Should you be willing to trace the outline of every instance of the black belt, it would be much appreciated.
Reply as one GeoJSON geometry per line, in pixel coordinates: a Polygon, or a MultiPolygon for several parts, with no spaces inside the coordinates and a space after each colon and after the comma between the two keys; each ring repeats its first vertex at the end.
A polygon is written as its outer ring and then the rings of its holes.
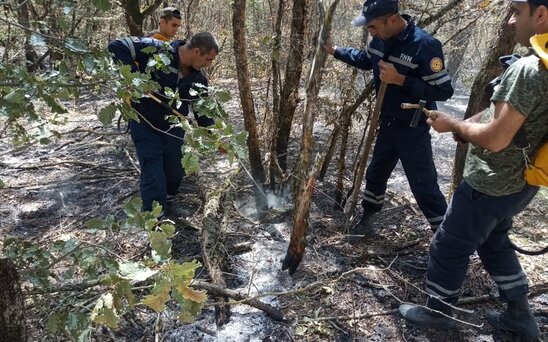
{"type": "MultiPolygon", "coordinates": [[[[412,119],[404,119],[393,117],[388,117],[384,118],[381,118],[381,125],[387,126],[408,127],[410,126],[411,120],[412,119]]],[[[425,124],[426,121],[419,121],[419,124],[425,124]]]]}

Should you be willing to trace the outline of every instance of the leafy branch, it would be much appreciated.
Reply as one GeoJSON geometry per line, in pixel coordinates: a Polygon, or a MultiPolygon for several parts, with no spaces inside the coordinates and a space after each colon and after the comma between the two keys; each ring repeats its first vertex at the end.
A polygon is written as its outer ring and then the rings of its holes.
{"type": "MultiPolygon", "coordinates": [[[[129,201],[123,209],[128,218],[118,222],[110,215],[103,219],[92,219],[86,222],[87,232],[80,242],[73,238],[45,243],[35,243],[13,237],[7,237],[3,240],[2,255],[13,260],[20,271],[25,288],[25,292],[34,307],[50,307],[55,301],[55,294],[61,292],[71,292],[75,295],[63,295],[63,301],[57,303],[48,318],[48,332],[52,334],[67,332],[74,340],[85,341],[90,339],[93,325],[105,325],[113,329],[118,329],[123,315],[130,311],[137,305],[145,306],[157,312],[164,311],[168,301],[173,300],[179,304],[178,318],[184,322],[191,322],[200,311],[207,298],[205,291],[195,290],[190,286],[196,271],[201,265],[195,261],[178,264],[171,259],[171,240],[175,235],[175,227],[171,221],[158,219],[162,209],[157,203],[151,212],[141,212],[142,202],[137,198],[129,201]],[[138,236],[146,236],[146,243],[151,250],[138,261],[125,261],[115,252],[121,238],[112,240],[112,233],[134,232],[135,228],[145,233],[138,236]],[[153,284],[149,287],[134,287],[143,283],[153,284]]],[[[127,238],[127,233],[119,235],[127,238]]]]}

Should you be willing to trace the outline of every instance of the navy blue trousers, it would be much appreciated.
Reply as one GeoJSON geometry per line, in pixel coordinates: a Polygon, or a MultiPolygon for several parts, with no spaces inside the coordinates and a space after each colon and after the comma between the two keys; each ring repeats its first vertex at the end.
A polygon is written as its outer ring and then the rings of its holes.
{"type": "Polygon", "coordinates": [[[442,221],[447,207],[446,201],[438,186],[436,169],[432,157],[431,137],[429,131],[430,127],[425,123],[419,123],[418,127],[414,128],[409,127],[409,123],[385,122],[381,123],[373,152],[373,156],[366,173],[366,183],[363,204],[364,208],[370,208],[376,211],[381,211],[383,204],[388,180],[398,161],[400,159],[412,192],[421,210],[433,228],[437,228],[442,221]]]}
{"type": "Polygon", "coordinates": [[[522,211],[536,195],[538,188],[526,185],[522,191],[514,194],[503,196],[490,196],[477,191],[463,181],[457,189],[453,196],[444,220],[434,236],[431,242],[427,276],[427,293],[450,302],[455,301],[459,294],[469,263],[469,258],[476,250],[481,260],[483,265],[498,286],[502,300],[513,300],[529,292],[527,278],[509,241],[508,232],[512,225],[512,217],[522,211]]]}
{"type": "Polygon", "coordinates": [[[138,123],[132,120],[130,123],[130,130],[132,139],[135,146],[141,170],[140,183],[141,198],[143,202],[143,210],[150,211],[154,200],[163,206],[167,204],[167,194],[172,195],[176,194],[185,173],[181,163],[182,155],[181,149],[183,145],[184,129],[177,127],[169,130],[170,134],[180,137],[180,140],[153,129],[145,122],[138,123]]]}

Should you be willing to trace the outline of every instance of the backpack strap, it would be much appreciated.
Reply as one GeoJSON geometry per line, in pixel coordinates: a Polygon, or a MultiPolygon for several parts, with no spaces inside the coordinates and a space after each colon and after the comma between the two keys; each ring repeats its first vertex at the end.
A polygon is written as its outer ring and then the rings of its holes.
{"type": "Polygon", "coordinates": [[[137,39],[137,43],[139,41],[138,38],[139,37],[123,37],[125,38],[121,38],[122,43],[129,49],[132,58],[134,61],[136,57],[136,53],[134,45],[135,40],[137,39]]]}

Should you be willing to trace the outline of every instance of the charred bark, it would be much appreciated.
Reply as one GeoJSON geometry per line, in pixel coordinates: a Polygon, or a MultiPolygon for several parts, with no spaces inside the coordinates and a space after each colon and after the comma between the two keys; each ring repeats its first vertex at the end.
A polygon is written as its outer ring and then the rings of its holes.
{"type": "MultiPolygon", "coordinates": [[[[275,35],[273,41],[271,58],[272,78],[272,84],[273,114],[274,118],[279,117],[280,109],[280,64],[281,42],[281,25],[285,4],[285,0],[280,0],[274,28],[275,35]]],[[[276,179],[278,172],[276,153],[276,140],[277,134],[273,133],[277,131],[276,119],[274,119],[272,127],[272,136],[270,146],[269,173],[269,183],[271,191],[275,189],[276,179]]]]}
{"type": "MultiPolygon", "coordinates": [[[[498,59],[500,56],[512,53],[515,43],[514,31],[513,27],[509,27],[507,23],[513,13],[509,3],[504,11],[505,14],[501,23],[496,31],[498,34],[490,48],[488,56],[485,59],[480,71],[476,77],[473,84],[467,108],[463,119],[466,119],[482,111],[490,106],[490,96],[485,90],[488,83],[503,71],[498,59]]],[[[458,144],[455,152],[454,165],[452,174],[451,193],[453,193],[457,186],[462,182],[465,159],[468,148],[468,144],[458,144]]]]}
{"type": "MultiPolygon", "coordinates": [[[[220,191],[213,191],[206,196],[206,203],[204,209],[204,215],[202,221],[202,250],[204,265],[208,271],[213,284],[222,288],[226,288],[226,283],[223,277],[223,271],[226,267],[227,256],[223,248],[218,248],[224,245],[225,237],[222,225],[222,203],[225,192],[221,189],[220,191]]],[[[219,327],[227,323],[230,317],[230,306],[227,304],[217,304],[215,307],[215,315],[216,325],[219,327]]],[[[220,296],[220,302],[228,302],[227,296],[220,296]]]]}
{"type": "Polygon", "coordinates": [[[24,300],[20,285],[20,279],[15,265],[8,259],[0,259],[0,336],[2,341],[8,341],[15,342],[26,341],[26,333],[24,309],[24,300]]]}
{"type": "MultiPolygon", "coordinates": [[[[24,45],[25,57],[25,63],[28,71],[32,72],[36,70],[37,66],[41,66],[41,62],[38,55],[30,41],[31,39],[31,32],[26,30],[25,35],[25,41],[24,45]]],[[[17,16],[20,24],[26,27],[30,27],[29,16],[28,1],[24,0],[19,0],[18,3],[17,16]]]]}
{"type": "Polygon", "coordinates": [[[246,47],[245,26],[246,0],[235,0],[233,4],[233,11],[232,22],[234,43],[233,43],[240,98],[243,112],[245,129],[248,133],[247,144],[252,177],[261,184],[265,181],[265,177],[260,150],[260,145],[257,132],[256,122],[256,118],[249,76],[247,52],[246,47]]]}
{"type": "Polygon", "coordinates": [[[299,83],[301,76],[304,57],[304,37],[306,26],[308,0],[294,0],[293,3],[291,28],[289,52],[286,67],[284,85],[281,94],[280,110],[276,120],[276,128],[274,131],[276,144],[275,149],[279,165],[283,171],[287,171],[287,148],[292,126],[293,116],[298,103],[298,95],[299,83]]]}
{"type": "Polygon", "coordinates": [[[322,71],[326,58],[325,43],[329,35],[334,11],[339,1],[335,0],[330,4],[327,13],[321,0],[319,4],[320,23],[316,49],[307,83],[303,119],[303,130],[300,155],[298,165],[296,171],[299,176],[298,185],[295,192],[295,206],[293,220],[293,227],[289,246],[285,257],[282,264],[282,270],[288,269],[289,274],[293,274],[302,260],[306,244],[306,236],[311,198],[314,190],[317,174],[321,165],[321,158],[317,157],[313,167],[311,157],[314,143],[313,136],[313,131],[318,94],[321,85],[322,71]]]}

